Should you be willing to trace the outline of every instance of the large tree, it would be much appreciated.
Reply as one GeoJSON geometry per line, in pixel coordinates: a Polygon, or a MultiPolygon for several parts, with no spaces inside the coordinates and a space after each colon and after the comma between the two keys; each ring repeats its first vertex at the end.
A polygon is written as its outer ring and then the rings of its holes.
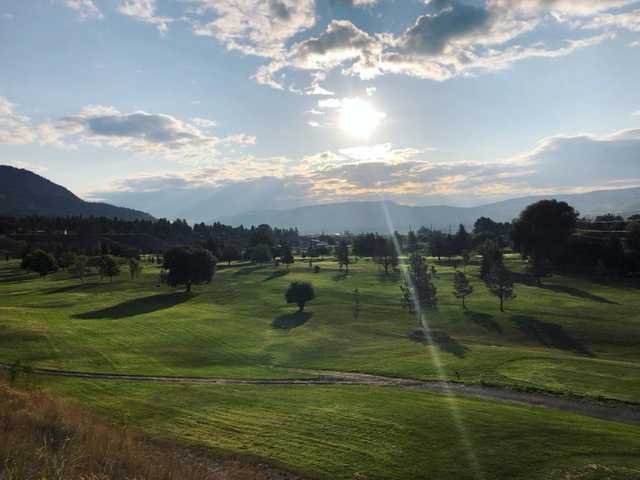
{"type": "Polygon", "coordinates": [[[110,278],[110,282],[112,282],[114,276],[118,276],[120,273],[120,268],[118,260],[115,256],[111,255],[102,255],[99,260],[98,266],[101,277],[107,276],[110,278]]]}
{"type": "Polygon", "coordinates": [[[396,269],[399,263],[398,255],[392,239],[380,237],[380,239],[376,244],[374,255],[374,261],[384,268],[385,274],[389,274],[389,267],[396,269]]]}
{"type": "Polygon", "coordinates": [[[556,200],[542,200],[527,207],[522,211],[518,219],[514,221],[512,235],[515,248],[530,259],[530,269],[539,283],[548,270],[547,264],[552,264],[555,258],[567,244],[569,238],[576,229],[578,214],[573,208],[565,202],[560,202],[556,200]]]}
{"type": "Polygon", "coordinates": [[[314,299],[315,297],[315,291],[311,283],[307,282],[291,282],[285,293],[285,299],[288,304],[295,304],[299,307],[299,312],[303,312],[306,303],[314,299]]]}
{"type": "Polygon", "coordinates": [[[429,309],[434,310],[437,306],[437,290],[433,282],[427,265],[423,257],[417,253],[413,253],[410,257],[406,276],[403,283],[400,287],[402,292],[401,301],[402,306],[415,314],[419,329],[423,329],[422,316],[424,311],[429,309]]]}
{"type": "Polygon", "coordinates": [[[500,306],[500,311],[504,313],[504,303],[506,300],[510,300],[516,297],[512,278],[510,273],[504,265],[501,263],[493,266],[489,275],[487,278],[486,282],[489,289],[499,300],[500,306]]]}
{"type": "Polygon", "coordinates": [[[185,285],[187,292],[191,291],[192,284],[210,283],[215,273],[217,260],[208,250],[196,247],[176,247],[165,252],[163,268],[168,271],[164,277],[167,284],[173,287],[181,285],[185,285]]]}
{"type": "Polygon", "coordinates": [[[480,247],[479,251],[482,257],[480,272],[480,277],[486,282],[491,271],[494,266],[503,264],[503,254],[502,249],[495,240],[487,239],[480,247]]]}
{"type": "Polygon", "coordinates": [[[38,273],[41,277],[45,277],[48,274],[57,271],[58,266],[54,257],[50,254],[40,249],[37,249],[24,256],[21,264],[21,268],[38,273]]]}

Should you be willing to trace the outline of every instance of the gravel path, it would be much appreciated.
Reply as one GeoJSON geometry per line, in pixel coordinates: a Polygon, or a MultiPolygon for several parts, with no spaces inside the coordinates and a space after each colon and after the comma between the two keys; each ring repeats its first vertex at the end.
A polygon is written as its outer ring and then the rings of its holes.
{"type": "MultiPolygon", "coordinates": [[[[618,401],[599,402],[591,399],[562,396],[550,393],[523,391],[502,387],[443,381],[426,381],[367,374],[326,370],[286,369],[294,373],[308,374],[309,378],[287,379],[238,379],[203,377],[146,375],[86,372],[38,368],[31,368],[32,373],[41,375],[104,380],[114,380],[144,382],[195,383],[222,385],[315,385],[321,386],[332,385],[363,385],[414,388],[427,390],[435,393],[457,397],[468,397],[509,402],[541,407],[570,412],[607,420],[640,426],[640,404],[636,405],[618,401]]],[[[12,365],[0,363],[0,368],[11,369],[12,365]]]]}

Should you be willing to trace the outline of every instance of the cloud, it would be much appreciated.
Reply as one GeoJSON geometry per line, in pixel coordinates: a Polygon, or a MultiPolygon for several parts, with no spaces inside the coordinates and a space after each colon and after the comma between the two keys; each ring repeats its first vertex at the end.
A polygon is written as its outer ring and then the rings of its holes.
{"type": "Polygon", "coordinates": [[[259,83],[281,89],[285,86],[287,70],[302,70],[316,76],[318,72],[326,73],[340,67],[342,74],[368,80],[385,74],[397,74],[441,81],[462,75],[469,75],[506,69],[518,62],[534,58],[557,58],[614,38],[615,31],[623,29],[636,31],[640,27],[637,12],[620,13],[614,9],[632,4],[630,0],[593,1],[545,0],[490,0],[474,3],[452,0],[433,0],[426,2],[428,12],[418,17],[413,24],[397,35],[382,32],[374,33],[363,30],[348,20],[332,20],[323,32],[294,44],[267,64],[260,67],[255,77],[259,83]],[[549,46],[532,40],[523,35],[555,22],[558,28],[563,25],[565,38],[549,46]],[[579,26],[584,30],[598,30],[598,34],[587,36],[575,27],[579,26]]]}
{"type": "Polygon", "coordinates": [[[211,161],[217,156],[221,147],[251,145],[255,144],[255,137],[241,133],[219,138],[206,132],[217,125],[210,119],[196,118],[189,122],[178,119],[168,114],[157,114],[138,111],[123,113],[111,106],[87,106],[79,112],[54,121],[49,121],[34,125],[29,117],[18,113],[14,104],[4,97],[0,97],[0,144],[8,144],[21,145],[37,143],[69,148],[74,148],[84,145],[99,147],[107,146],[142,155],[160,155],[169,159],[191,162],[207,159],[211,161]]]}
{"type": "Polygon", "coordinates": [[[582,26],[586,29],[612,29],[612,28],[625,30],[635,32],[640,32],[640,9],[625,13],[611,14],[602,14],[592,19],[582,26]]]}
{"type": "Polygon", "coordinates": [[[245,54],[267,57],[274,57],[282,53],[286,42],[296,34],[312,27],[315,23],[315,0],[190,0],[194,5],[188,18],[196,35],[210,36],[221,42],[230,50],[237,50],[245,54]],[[208,19],[212,14],[214,19],[208,19]]]}
{"type": "MultiPolygon", "coordinates": [[[[281,208],[297,205],[337,201],[387,199],[412,204],[470,202],[480,203],[505,198],[536,194],[565,193],[640,185],[640,129],[627,129],[604,135],[558,135],[542,139],[535,147],[517,156],[491,162],[451,159],[440,161],[432,160],[429,148],[397,148],[390,144],[363,145],[309,155],[299,159],[280,157],[257,158],[251,156],[224,159],[219,165],[163,175],[141,175],[122,180],[94,195],[147,210],[161,204],[169,209],[182,205],[189,199],[202,203],[201,214],[188,217],[199,221],[215,218],[215,205],[222,204],[221,215],[230,214],[226,206],[240,197],[244,203],[237,210],[281,208]],[[252,194],[257,191],[270,193],[259,198],[252,194]],[[214,202],[211,195],[220,195],[214,202]]],[[[157,215],[170,215],[165,212],[152,210],[157,215]]]]}
{"type": "Polygon", "coordinates": [[[157,15],[156,12],[157,8],[155,0],[122,0],[116,9],[122,14],[128,16],[140,21],[156,26],[160,33],[164,35],[168,30],[170,23],[174,21],[172,18],[157,15]]]}
{"type": "Polygon", "coordinates": [[[65,141],[72,144],[80,142],[96,146],[107,146],[141,154],[159,154],[171,159],[178,159],[184,161],[191,161],[213,157],[219,145],[228,144],[245,145],[255,143],[255,137],[239,134],[221,138],[207,134],[202,130],[216,124],[209,120],[199,118],[191,122],[182,121],[168,114],[154,114],[141,111],[122,113],[112,107],[98,106],[90,106],[85,108],[76,114],[65,117],[55,124],[54,128],[65,141]]]}
{"type": "Polygon", "coordinates": [[[103,15],[101,12],[92,0],[64,0],[64,5],[73,10],[76,11],[80,19],[102,19],[103,15]]]}
{"type": "Polygon", "coordinates": [[[35,141],[37,136],[32,126],[28,116],[20,114],[16,111],[16,105],[11,102],[5,97],[0,96],[0,144],[6,144],[21,145],[31,143],[35,141]]]}

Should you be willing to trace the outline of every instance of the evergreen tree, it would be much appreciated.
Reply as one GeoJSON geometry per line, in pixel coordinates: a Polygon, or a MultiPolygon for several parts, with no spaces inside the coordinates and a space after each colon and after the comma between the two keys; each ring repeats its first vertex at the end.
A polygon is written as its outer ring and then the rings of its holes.
{"type": "Polygon", "coordinates": [[[471,295],[473,292],[473,288],[470,284],[467,277],[464,272],[456,271],[454,277],[454,296],[462,300],[462,307],[466,310],[465,300],[467,296],[471,295]]]}

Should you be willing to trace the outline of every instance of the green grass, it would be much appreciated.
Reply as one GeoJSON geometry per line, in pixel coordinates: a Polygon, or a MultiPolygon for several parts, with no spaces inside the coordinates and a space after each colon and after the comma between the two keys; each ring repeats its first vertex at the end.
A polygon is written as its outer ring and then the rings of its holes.
{"type": "Polygon", "coordinates": [[[258,455],[325,479],[352,479],[357,472],[374,479],[564,479],[566,473],[579,471],[591,464],[617,469],[634,468],[635,476],[624,476],[625,480],[639,479],[640,429],[565,413],[460,398],[450,403],[441,396],[417,390],[382,387],[329,387],[161,385],[63,380],[56,382],[55,389],[88,402],[100,413],[139,426],[156,436],[174,438],[223,451],[258,455]]]}
{"type": "MultiPolygon", "coordinates": [[[[596,283],[586,279],[557,276],[545,280],[543,287],[517,283],[517,297],[503,314],[478,277],[476,264],[467,268],[475,288],[465,313],[451,293],[453,268],[438,266],[439,309],[428,316],[432,328],[438,331],[438,346],[426,346],[408,338],[416,323],[400,306],[399,277],[383,276],[373,262],[361,259],[345,278],[333,262],[321,262],[321,273],[314,274],[300,261],[287,272],[242,264],[220,269],[211,285],[196,286],[190,295],[158,285],[158,269],[148,264],[140,280],[116,279],[113,284],[90,276],[84,284],[62,272],[42,280],[19,270],[16,262],[0,263],[0,361],[73,370],[151,374],[262,378],[308,376],[287,368],[348,370],[424,379],[447,378],[602,397],[640,403],[640,291],[637,284],[596,283]],[[295,307],[284,304],[283,291],[291,280],[312,281],[318,298],[307,307],[307,317],[294,315],[295,307]],[[357,321],[352,318],[352,291],[357,287],[361,294],[361,312],[357,321]],[[437,370],[434,355],[441,359],[443,371],[437,370]]],[[[45,385],[61,393],[79,398],[100,412],[157,434],[230,451],[262,456],[326,478],[351,478],[356,471],[373,478],[474,478],[447,399],[425,392],[387,387],[324,387],[173,385],[40,379],[45,385]]],[[[458,411],[485,478],[563,478],[564,472],[577,472],[575,478],[608,478],[588,465],[630,469],[640,454],[640,429],[563,413],[492,402],[457,400],[458,411]]],[[[518,273],[523,268],[517,257],[508,258],[509,266],[518,273]]],[[[618,478],[639,478],[626,470],[618,478]]]]}
{"type": "MultiPolygon", "coordinates": [[[[157,285],[158,269],[148,265],[141,280],[118,279],[112,284],[91,277],[83,284],[63,273],[45,279],[25,278],[15,262],[0,266],[0,361],[20,360],[34,366],[80,370],[255,378],[294,376],[283,367],[351,370],[426,379],[439,377],[433,358],[434,350],[440,355],[447,378],[547,389],[631,401],[640,400],[640,290],[634,285],[609,286],[574,278],[556,277],[546,280],[542,288],[517,283],[517,298],[508,304],[506,314],[499,313],[497,302],[476,277],[477,267],[468,267],[475,289],[465,313],[451,293],[452,268],[438,267],[439,310],[429,316],[432,327],[444,333],[438,347],[427,347],[406,337],[414,327],[414,320],[400,308],[398,278],[382,276],[372,261],[360,260],[345,279],[332,263],[323,261],[321,274],[312,274],[304,263],[297,263],[288,274],[276,275],[273,267],[242,266],[220,269],[211,285],[199,286],[192,295],[157,285]],[[293,315],[295,308],[284,304],[283,291],[291,280],[311,280],[317,289],[317,299],[309,305],[307,319],[293,315]],[[361,314],[357,321],[352,318],[351,295],[356,286],[361,293],[361,314]]],[[[510,260],[513,270],[521,267],[515,258],[510,260]]]]}

